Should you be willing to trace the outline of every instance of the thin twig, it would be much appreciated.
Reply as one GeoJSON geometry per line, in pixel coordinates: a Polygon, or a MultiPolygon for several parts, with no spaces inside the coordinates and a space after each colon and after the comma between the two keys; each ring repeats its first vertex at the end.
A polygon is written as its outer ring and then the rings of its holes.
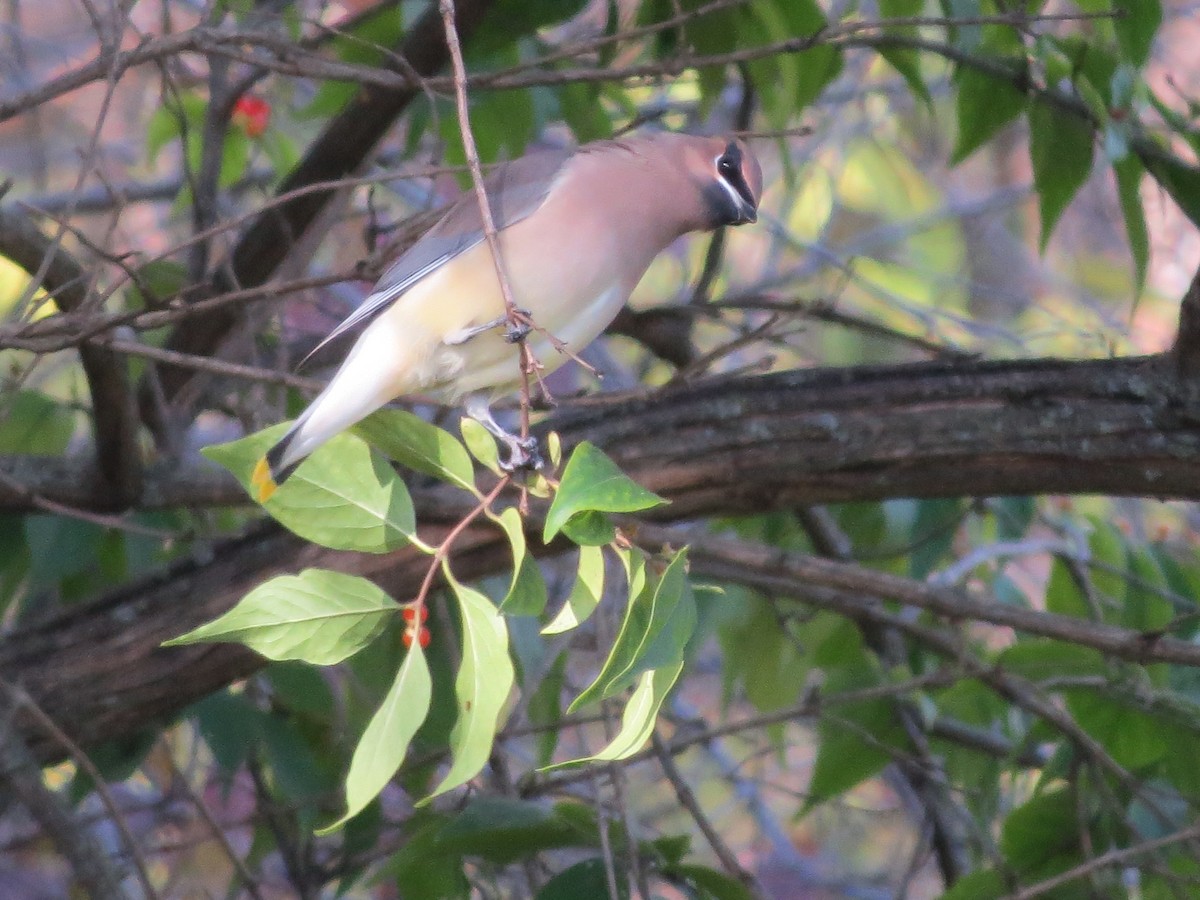
{"type": "Polygon", "coordinates": [[[217,821],[203,799],[190,785],[185,774],[180,768],[168,748],[168,752],[164,754],[175,778],[176,787],[186,795],[207,825],[214,838],[220,845],[241,879],[246,891],[257,900],[264,900],[256,878],[246,865],[245,861],[239,856],[222,827],[217,821]]]}
{"type": "MultiPolygon", "coordinates": [[[[4,792],[6,806],[14,799],[23,805],[39,828],[43,839],[49,839],[72,869],[77,886],[91,896],[118,899],[128,896],[122,885],[123,877],[111,855],[101,846],[84,818],[74,813],[60,795],[46,784],[40,766],[23,739],[16,718],[19,706],[11,702],[0,703],[0,785],[4,792]]],[[[10,854],[14,848],[11,840],[4,849],[10,854]]]]}
{"type": "Polygon", "coordinates": [[[672,786],[680,803],[688,812],[708,842],[727,874],[739,880],[758,896],[767,896],[752,873],[741,865],[733,851],[720,835],[698,802],[690,786],[683,777],[668,746],[656,728],[652,735],[654,753],[664,774],[672,786]]]}
{"type": "Polygon", "coordinates": [[[1030,900],[1042,896],[1063,885],[1087,876],[1102,868],[1121,865],[1148,853],[1183,842],[1200,839],[1200,823],[1185,829],[1123,848],[1114,849],[1094,857],[1086,862],[1044,880],[1032,886],[1010,895],[1009,900],[1030,900]]]}
{"type": "Polygon", "coordinates": [[[450,530],[442,541],[432,552],[430,562],[417,593],[411,603],[414,608],[420,611],[425,605],[437,571],[448,559],[454,543],[478,517],[489,509],[492,503],[512,480],[511,474],[506,474],[501,478],[487,495],[450,530]]]}
{"type": "MultiPolygon", "coordinates": [[[[522,441],[528,441],[530,425],[530,375],[538,370],[539,366],[527,342],[529,317],[520,313],[514,300],[498,240],[496,228],[484,182],[477,148],[470,123],[466,87],[467,77],[455,19],[454,0],[439,0],[439,8],[443,21],[446,40],[451,58],[459,127],[463,145],[479,207],[484,236],[492,257],[505,307],[509,333],[516,336],[520,377],[520,436],[522,441]]],[[[528,495],[526,487],[522,484],[519,507],[523,515],[528,511],[528,495]]]]}
{"type": "Polygon", "coordinates": [[[135,871],[147,898],[155,898],[159,896],[149,876],[148,864],[138,843],[131,832],[104,778],[89,756],[82,750],[34,700],[22,687],[0,681],[0,685],[7,692],[15,707],[28,712],[42,729],[63,748],[80,769],[84,771],[92,781],[95,790],[107,810],[114,825],[120,833],[133,862],[135,871]]]}
{"type": "Polygon", "coordinates": [[[133,522],[120,515],[96,512],[76,507],[45,497],[14,479],[4,472],[0,470],[0,485],[19,497],[32,508],[48,513],[78,520],[102,527],[164,540],[179,538],[178,533],[133,522]]]}

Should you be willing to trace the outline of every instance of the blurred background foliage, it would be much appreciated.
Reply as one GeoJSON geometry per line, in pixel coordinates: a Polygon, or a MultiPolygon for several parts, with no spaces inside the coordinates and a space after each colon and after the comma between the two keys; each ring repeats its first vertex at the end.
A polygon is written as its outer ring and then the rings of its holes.
{"type": "MultiPolygon", "coordinates": [[[[522,691],[488,771],[470,791],[412,808],[437,774],[454,716],[455,627],[433,628],[431,714],[396,782],[339,836],[311,836],[336,808],[347,757],[404,655],[397,627],[345,665],[324,672],[280,662],[119,743],[86,748],[108,785],[106,797],[76,759],[44,773],[129,896],[480,897],[779,897],[1188,897],[1200,894],[1196,820],[1200,794],[1200,682],[1187,664],[1119,660],[1081,642],[887,605],[910,630],[870,627],[845,610],[695,578],[700,627],[651,749],[624,766],[542,776],[537,765],[594,751],[611,731],[613,710],[564,719],[563,701],[596,672],[621,615],[605,605],[581,638],[546,639],[532,616],[509,623],[522,691]]],[[[673,305],[690,318],[691,357],[682,367],[627,336],[606,337],[586,357],[609,374],[599,391],[731,373],[935,360],[1097,358],[1165,352],[1199,254],[1197,5],[1183,0],[822,0],[495,0],[465,40],[475,134],[486,163],[542,146],[609,137],[630,125],[749,131],[767,175],[759,227],[683,242],[657,261],[631,301],[638,312],[673,305]]],[[[239,238],[334,118],[374,87],[362,87],[428,13],[426,2],[151,2],[135,4],[8,3],[1,32],[0,167],[11,180],[4,204],[24,211],[81,266],[89,303],[73,310],[41,288],[39,268],[0,258],[0,455],[89,458],[93,403],[76,348],[91,325],[127,344],[129,379],[154,386],[153,355],[190,326],[170,317],[197,286],[219,283],[239,238]],[[144,64],[56,88],[113,49],[220,31],[253,36],[218,53],[182,44],[144,64]]],[[[697,532],[837,559],[934,589],[960,589],[998,605],[1193,642],[1197,626],[1200,521],[1191,502],[1066,496],[873,500],[691,524],[697,532]]],[[[136,436],[142,457],[204,468],[199,449],[283,418],[305,394],[275,379],[366,293],[357,262],[393,254],[405,220],[451,199],[466,181],[451,95],[445,84],[414,99],[359,182],[342,189],[313,238],[277,274],[317,279],[277,302],[253,304],[215,358],[254,366],[265,377],[217,371],[167,437],[147,425],[136,436]]],[[[229,494],[220,503],[96,512],[38,500],[0,510],[0,605],[9,631],[62,614],[181,560],[202,560],[261,516],[229,494]]],[[[0,821],[0,886],[5,897],[61,896],[73,875],[41,821],[12,803],[0,821]]],[[[551,557],[540,565],[553,615],[570,589],[574,568],[551,557]]],[[[560,397],[595,385],[570,368],[551,381],[560,397]]],[[[498,601],[510,582],[505,572],[482,585],[498,601]]]]}

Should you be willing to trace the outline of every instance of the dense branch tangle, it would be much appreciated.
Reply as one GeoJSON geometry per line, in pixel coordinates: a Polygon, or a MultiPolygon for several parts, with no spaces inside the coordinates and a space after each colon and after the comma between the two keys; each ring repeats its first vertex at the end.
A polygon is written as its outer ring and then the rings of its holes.
{"type": "MultiPolygon", "coordinates": [[[[747,542],[695,537],[694,530],[661,525],[851,500],[1075,491],[1200,499],[1200,398],[1182,351],[1175,356],[1088,362],[945,363],[732,377],[682,384],[656,393],[600,398],[562,409],[541,426],[560,430],[569,446],[588,439],[605,448],[635,479],[672,500],[657,523],[628,529],[647,550],[694,541],[692,573],[824,609],[863,625],[887,629],[945,661],[937,671],[873,693],[904,704],[908,693],[974,679],[1057,733],[1091,766],[1138,794],[1136,779],[1054,702],[1053,686],[1033,684],[983,664],[966,641],[963,622],[1072,643],[1135,666],[1200,664],[1195,644],[1158,632],[1006,605],[985,593],[953,590],[747,542]]],[[[115,327],[177,327],[167,349],[145,347],[143,354],[170,365],[164,395],[180,397],[189,370],[309,388],[302,380],[214,358],[218,345],[237,331],[245,303],[324,279],[271,281],[338,188],[349,185],[388,126],[418,91],[446,92],[456,81],[434,75],[446,60],[439,41],[428,42],[422,59],[392,59],[395,71],[343,64],[316,54],[315,40],[297,48],[273,34],[200,27],[120,51],[107,47],[96,60],[0,106],[1,119],[83,85],[188,50],[247,64],[252,73],[351,80],[364,88],[349,110],[323,131],[309,155],[248,227],[212,283],[193,285],[169,309],[123,314],[67,301],[62,316],[5,330],[0,340],[39,353],[77,346],[124,367],[121,353],[139,354],[138,342],[112,335],[115,327]]],[[[220,613],[267,575],[315,565],[367,574],[399,597],[425,596],[437,571],[418,553],[371,559],[309,547],[268,524],[221,546],[214,559],[184,561],[155,581],[142,583],[0,639],[0,675],[21,680],[36,704],[57,721],[74,723],[71,738],[87,746],[125,736],[258,669],[261,660],[234,645],[160,652],[161,640],[220,613]]],[[[649,84],[688,68],[736,64],[824,45],[917,49],[975,66],[953,48],[883,32],[893,26],[948,23],[943,19],[842,23],[815,35],[712,55],[681,54],[652,64],[552,69],[619,40],[640,39],[735,2],[721,0],[651,26],[566,46],[512,69],[465,77],[473,90],[522,90],[532,86],[609,81],[649,84]]],[[[424,531],[465,579],[496,573],[510,562],[503,542],[462,495],[419,485],[415,490],[424,531]]],[[[106,509],[113,497],[81,475],[74,460],[0,456],[0,509],[21,512],[54,504],[87,512],[106,509]]],[[[246,500],[232,480],[204,466],[152,463],[119,500],[140,509],[238,505],[246,500]]],[[[942,732],[1004,759],[1021,749],[947,721],[942,732]]],[[[23,719],[24,735],[42,761],[62,757],[63,740],[23,719]]],[[[1072,95],[1021,82],[1020,89],[1083,119],[1091,115],[1072,95]]],[[[492,4],[458,2],[464,36],[492,4]]],[[[564,778],[533,781],[522,789],[531,795],[558,793],[570,785],[564,778]]],[[[818,693],[775,720],[823,713],[818,693]]],[[[667,768],[691,739],[681,735],[658,746],[667,768]]],[[[113,458],[103,422],[97,421],[99,459],[113,458]]],[[[971,21],[1029,25],[1046,18],[990,17],[971,21]]],[[[206,243],[231,222],[196,233],[188,243],[206,243]]],[[[412,34],[432,35],[432,6],[412,34]]],[[[93,409],[105,413],[98,379],[93,379],[93,409]]],[[[902,761],[921,768],[931,757],[915,751],[902,761]]],[[[850,703],[855,692],[832,693],[829,704],[850,703]]],[[[1045,760],[1027,753],[1020,765],[1039,767],[1045,760]]],[[[725,734],[764,723],[732,723],[725,734]]],[[[493,482],[489,501],[506,486],[493,482]]],[[[718,736],[714,726],[696,742],[718,736]]]]}

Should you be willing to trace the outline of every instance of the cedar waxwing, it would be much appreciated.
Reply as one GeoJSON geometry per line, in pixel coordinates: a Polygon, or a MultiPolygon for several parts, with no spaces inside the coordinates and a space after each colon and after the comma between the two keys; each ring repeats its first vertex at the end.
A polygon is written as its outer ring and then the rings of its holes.
{"type": "MultiPolygon", "coordinates": [[[[755,222],[762,184],[761,169],[753,154],[741,140],[668,133],[656,133],[591,143],[570,151],[537,152],[500,166],[488,177],[485,186],[513,299],[535,326],[526,339],[535,357],[549,372],[566,361],[546,333],[577,353],[599,335],[616,316],[658,253],[687,232],[755,222]]],[[[371,295],[317,347],[358,328],[364,329],[331,381],[255,468],[253,483],[262,502],[321,444],[397,397],[416,394],[449,404],[463,402],[464,410],[509,447],[509,467],[537,464],[529,446],[493,421],[489,402],[521,388],[519,358],[475,193],[469,191],[449,206],[444,217],[386,271],[371,295]]]]}

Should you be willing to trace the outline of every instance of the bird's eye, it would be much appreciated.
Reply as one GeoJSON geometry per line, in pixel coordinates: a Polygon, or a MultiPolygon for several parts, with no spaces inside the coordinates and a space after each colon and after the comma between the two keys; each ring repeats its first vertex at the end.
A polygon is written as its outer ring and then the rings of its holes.
{"type": "Polygon", "coordinates": [[[731,176],[736,172],[737,168],[731,160],[726,157],[723,157],[718,160],[718,172],[723,176],[731,176]]]}

